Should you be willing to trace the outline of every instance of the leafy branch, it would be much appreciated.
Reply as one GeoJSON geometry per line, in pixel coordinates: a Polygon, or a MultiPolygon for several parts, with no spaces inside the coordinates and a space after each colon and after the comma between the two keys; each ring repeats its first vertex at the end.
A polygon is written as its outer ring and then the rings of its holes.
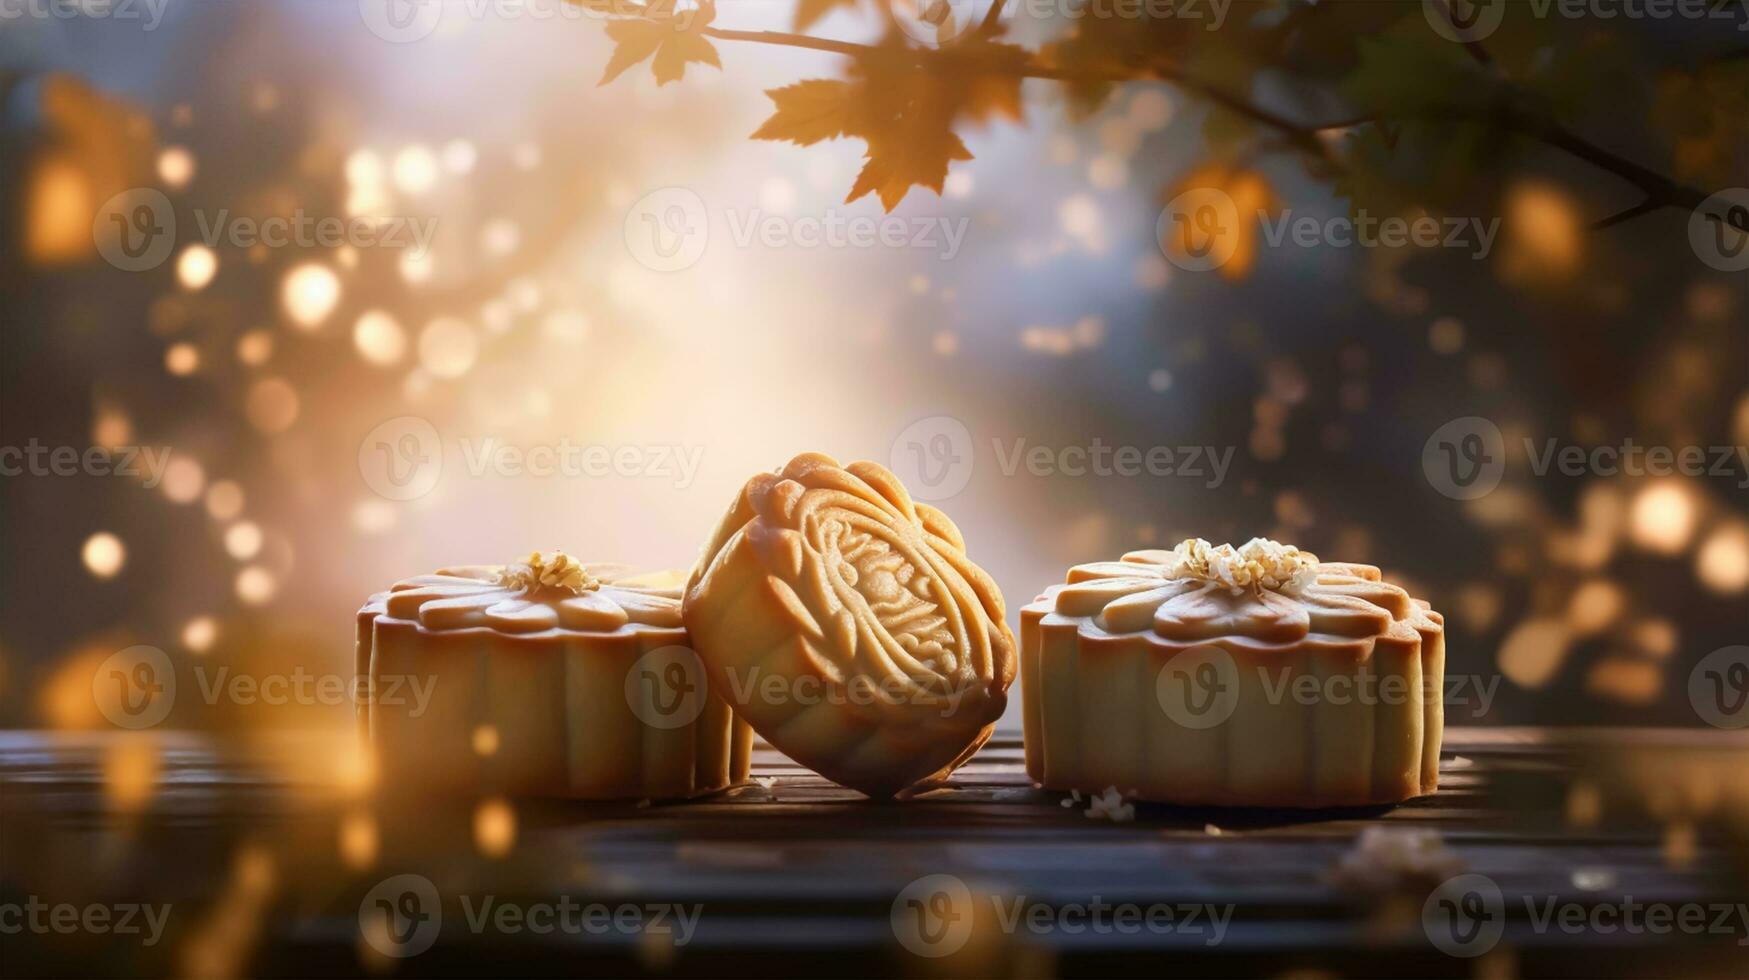
{"type": "MultiPolygon", "coordinates": [[[[867,142],[866,162],[847,199],[875,192],[890,211],[915,184],[940,192],[950,161],[971,159],[955,127],[999,117],[1021,121],[1020,80],[1043,79],[1060,83],[1084,112],[1098,107],[1118,85],[1153,82],[1168,84],[1210,104],[1244,126],[1265,132],[1304,158],[1316,176],[1335,180],[1351,198],[1383,183],[1413,184],[1400,175],[1352,172],[1390,155],[1407,156],[1400,144],[1406,132],[1425,142],[1424,153],[1450,157],[1454,135],[1468,128],[1528,139],[1618,177],[1640,191],[1641,201],[1596,223],[1602,229],[1663,208],[1697,209],[1710,194],[1607,149],[1563,126],[1542,96],[1512,81],[1500,60],[1476,42],[1451,46],[1407,33],[1402,6],[1352,3],[1340,14],[1304,6],[1274,30],[1243,28],[1234,59],[1250,70],[1198,70],[1199,50],[1176,22],[1090,20],[1064,39],[1033,50],[1001,41],[1003,0],[996,0],[979,23],[935,46],[914,45],[894,30],[877,44],[853,43],[800,32],[837,6],[854,6],[859,0],[800,0],[794,32],[717,28],[713,0],[682,10],[671,0],[628,6],[624,0],[572,0],[609,13],[608,32],[616,46],[602,82],[647,59],[659,84],[680,79],[689,63],[720,67],[713,40],[813,50],[850,58],[844,79],[810,79],[769,91],[775,112],[752,136],[805,144],[850,136],[867,142]],[[1325,22],[1322,45],[1346,58],[1347,77],[1303,80],[1361,108],[1344,118],[1310,123],[1263,105],[1248,94],[1259,71],[1289,69],[1304,55],[1318,16],[1325,22]],[[1368,130],[1362,153],[1344,160],[1324,134],[1368,130]],[[1423,79],[1420,85],[1399,83],[1402,74],[1423,79]]],[[[1741,58],[1710,58],[1709,65],[1741,68],[1741,58]]]]}

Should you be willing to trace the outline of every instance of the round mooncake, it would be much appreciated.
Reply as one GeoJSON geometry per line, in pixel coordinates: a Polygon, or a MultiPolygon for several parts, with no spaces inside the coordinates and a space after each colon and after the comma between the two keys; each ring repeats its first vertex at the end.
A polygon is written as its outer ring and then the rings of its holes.
{"type": "Polygon", "coordinates": [[[1443,724],[1443,617],[1365,564],[1321,563],[1311,554],[1261,538],[1236,548],[1195,539],[1170,550],[1132,551],[1120,561],[1081,565],[1022,611],[1022,680],[1027,772],[1045,788],[1096,792],[1111,787],[1150,800],[1174,803],[1308,808],[1393,803],[1436,791],[1443,724]]]}
{"type": "Polygon", "coordinates": [[[1003,711],[1015,670],[1013,641],[1000,592],[990,578],[967,558],[962,534],[940,510],[914,502],[894,474],[872,462],[843,465],[825,455],[804,453],[779,470],[749,480],[716,530],[688,584],[683,611],[688,630],[709,672],[712,689],[774,747],[828,778],[873,796],[886,797],[953,771],[986,741],[1003,711]]]}
{"type": "Polygon", "coordinates": [[[362,718],[385,782],[395,785],[590,799],[682,798],[716,791],[747,780],[752,731],[712,696],[681,620],[678,588],[656,576],[633,578],[624,565],[585,564],[554,551],[505,566],[456,567],[402,581],[370,599],[358,615],[356,658],[362,718]]]}

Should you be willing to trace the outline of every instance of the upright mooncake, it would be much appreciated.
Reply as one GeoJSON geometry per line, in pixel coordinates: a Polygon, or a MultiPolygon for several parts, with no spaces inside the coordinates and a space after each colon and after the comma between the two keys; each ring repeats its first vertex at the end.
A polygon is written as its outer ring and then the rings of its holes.
{"type": "Polygon", "coordinates": [[[356,658],[364,723],[387,783],[525,795],[601,799],[683,798],[720,790],[747,779],[752,734],[709,689],[681,622],[679,590],[655,578],[630,578],[624,566],[582,563],[555,551],[506,566],[457,567],[402,581],[370,599],[358,615],[356,658]]]}
{"type": "Polygon", "coordinates": [[[826,455],[804,453],[777,472],[758,475],[747,483],[716,530],[687,586],[684,618],[716,691],[774,747],[836,782],[882,798],[945,775],[963,763],[987,740],[1004,709],[1016,664],[1001,594],[991,579],[967,558],[964,540],[953,522],[932,506],[914,503],[895,475],[870,461],[842,466],[826,455]]]}
{"type": "Polygon", "coordinates": [[[1367,565],[1321,563],[1311,554],[1261,538],[1236,548],[1195,539],[1170,550],[1132,551],[1120,561],[1081,565],[1022,611],[1022,679],[1027,772],[1047,789],[1098,791],[1111,786],[1145,799],[1183,804],[1319,807],[1393,803],[1436,791],[1443,722],[1443,618],[1367,565]]]}

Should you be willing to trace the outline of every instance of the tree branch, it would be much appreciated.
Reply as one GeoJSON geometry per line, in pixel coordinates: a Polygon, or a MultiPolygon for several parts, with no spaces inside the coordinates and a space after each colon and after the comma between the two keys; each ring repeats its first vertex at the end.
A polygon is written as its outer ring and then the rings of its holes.
{"type": "MultiPolygon", "coordinates": [[[[1117,84],[1156,79],[1179,87],[1225,109],[1279,133],[1289,145],[1332,167],[1340,167],[1318,135],[1319,131],[1353,126],[1378,121],[1370,117],[1329,123],[1303,123],[1281,115],[1167,65],[1152,65],[1137,72],[1071,70],[1030,60],[1024,63],[978,62],[987,71],[1062,82],[1103,82],[1117,84]]],[[[1673,207],[1691,211],[1699,208],[1709,195],[1603,148],[1567,130],[1554,120],[1515,110],[1505,117],[1508,127],[1635,185],[1645,196],[1641,203],[1597,222],[1593,228],[1603,229],[1652,211],[1673,207]]],[[[744,31],[707,27],[701,33],[717,39],[803,48],[859,58],[867,56],[877,50],[868,45],[776,31],[744,31]]],[[[1493,59],[1479,46],[1465,46],[1480,64],[1494,68],[1493,59]]],[[[953,49],[936,49],[927,56],[954,59],[953,49]]]]}

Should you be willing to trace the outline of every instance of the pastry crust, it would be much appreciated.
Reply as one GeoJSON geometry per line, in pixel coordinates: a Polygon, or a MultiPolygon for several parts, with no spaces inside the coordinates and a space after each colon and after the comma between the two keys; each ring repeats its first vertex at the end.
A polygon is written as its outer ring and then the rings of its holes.
{"type": "Polygon", "coordinates": [[[567,562],[556,573],[537,556],[522,565],[456,567],[402,581],[374,597],[359,611],[355,667],[364,696],[358,712],[385,782],[430,789],[589,799],[682,798],[717,791],[747,780],[752,732],[721,700],[710,696],[680,618],[678,589],[629,577],[626,566],[567,562]]]}
{"type": "Polygon", "coordinates": [[[1078,566],[1021,612],[1025,756],[1030,778],[1048,789],[1094,791],[1112,786],[1145,799],[1183,804],[1312,808],[1393,803],[1436,791],[1443,724],[1444,618],[1366,565],[1325,563],[1286,548],[1306,564],[1288,574],[1252,580],[1217,559],[1214,569],[1186,564],[1187,544],[1176,551],[1136,551],[1117,561],[1078,566]]]}
{"type": "Polygon", "coordinates": [[[828,778],[876,797],[890,796],[953,771],[987,740],[1006,704],[1006,691],[1016,671],[1013,636],[1006,625],[1003,600],[993,581],[967,558],[959,529],[938,509],[914,502],[894,474],[869,461],[842,466],[824,454],[795,456],[782,470],[750,479],[718,526],[688,583],[683,616],[716,691],[772,745],[828,778]]]}

